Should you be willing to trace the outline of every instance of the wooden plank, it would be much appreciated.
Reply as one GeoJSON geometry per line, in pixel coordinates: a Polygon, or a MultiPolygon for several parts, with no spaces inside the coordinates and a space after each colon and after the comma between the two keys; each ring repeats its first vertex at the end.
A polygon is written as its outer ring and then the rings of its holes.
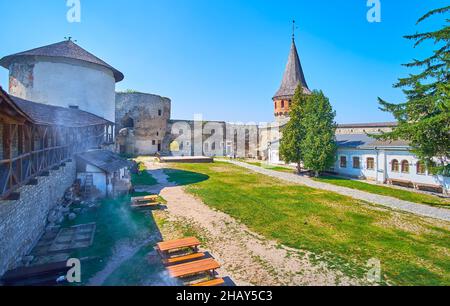
{"type": "Polygon", "coordinates": [[[191,285],[191,287],[211,287],[220,286],[225,284],[225,282],[223,278],[220,278],[212,280],[203,282],[196,284],[191,285]]]}
{"type": "Polygon", "coordinates": [[[203,273],[216,270],[216,269],[220,268],[220,264],[215,260],[210,258],[211,259],[206,259],[192,262],[178,265],[169,267],[167,269],[171,277],[176,278],[180,278],[184,277],[203,273]]]}
{"type": "Polygon", "coordinates": [[[164,252],[185,248],[193,247],[197,247],[201,244],[199,240],[198,239],[194,237],[189,237],[191,238],[187,238],[176,240],[158,243],[157,247],[159,251],[164,252]]]}
{"type": "Polygon", "coordinates": [[[131,207],[136,209],[140,209],[147,208],[156,207],[162,205],[162,203],[156,202],[150,202],[152,203],[136,204],[132,204],[131,207]]]}
{"type": "Polygon", "coordinates": [[[185,262],[190,261],[196,260],[202,258],[206,257],[205,253],[193,253],[195,254],[191,254],[184,256],[171,258],[163,259],[163,263],[166,265],[171,265],[185,262]]]}

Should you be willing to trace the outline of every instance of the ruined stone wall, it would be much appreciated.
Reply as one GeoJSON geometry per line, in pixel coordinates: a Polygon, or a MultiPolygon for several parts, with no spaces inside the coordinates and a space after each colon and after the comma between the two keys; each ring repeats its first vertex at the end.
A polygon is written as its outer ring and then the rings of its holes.
{"type": "Polygon", "coordinates": [[[22,257],[28,253],[44,232],[49,211],[53,208],[64,195],[65,191],[72,185],[76,177],[76,163],[73,161],[54,171],[50,171],[49,177],[39,177],[37,185],[24,186],[17,191],[20,193],[20,199],[16,201],[0,201],[0,277],[8,270],[15,268],[20,262],[22,257]]]}
{"type": "Polygon", "coordinates": [[[168,123],[171,115],[171,103],[170,99],[154,95],[142,93],[116,93],[116,120],[119,146],[126,146],[119,152],[138,155],[152,155],[165,150],[163,146],[163,141],[166,135],[168,123]],[[122,131],[125,129],[129,131],[122,131]]]}
{"type": "Polygon", "coordinates": [[[177,120],[171,120],[168,125],[168,132],[164,140],[165,147],[167,147],[171,150],[163,153],[179,156],[196,156],[200,155],[207,156],[235,156],[241,158],[247,157],[254,158],[260,156],[259,129],[256,124],[240,124],[228,123],[217,121],[210,121],[200,122],[177,120]]]}

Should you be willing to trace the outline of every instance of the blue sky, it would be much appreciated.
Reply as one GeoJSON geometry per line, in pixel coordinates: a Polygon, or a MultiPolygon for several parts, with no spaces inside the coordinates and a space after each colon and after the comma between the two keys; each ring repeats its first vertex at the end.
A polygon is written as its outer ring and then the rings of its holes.
{"type": "MultiPolygon", "coordinates": [[[[81,0],[81,23],[68,23],[66,19],[66,0],[0,0],[1,21],[0,57],[22,51],[60,41],[69,34],[78,40],[79,45],[103,59],[124,73],[126,79],[117,85],[117,90],[132,89],[171,97],[173,104],[173,119],[191,119],[195,113],[202,113],[205,119],[248,122],[267,122],[273,120],[273,103],[271,98],[278,89],[286,63],[291,41],[291,21],[295,18],[299,27],[296,40],[306,78],[311,89],[322,89],[330,99],[337,112],[337,122],[344,123],[390,121],[393,117],[378,110],[378,95],[390,101],[404,101],[401,90],[392,88],[398,77],[405,76],[409,71],[400,65],[413,59],[428,56],[433,47],[414,49],[412,43],[402,38],[406,34],[436,28],[443,23],[442,18],[435,18],[417,28],[415,21],[430,9],[448,5],[448,1],[436,0],[381,0],[382,23],[369,23],[366,18],[368,8],[365,0],[169,0],[81,0]]],[[[0,84],[7,89],[7,70],[0,67],[0,84]]]]}

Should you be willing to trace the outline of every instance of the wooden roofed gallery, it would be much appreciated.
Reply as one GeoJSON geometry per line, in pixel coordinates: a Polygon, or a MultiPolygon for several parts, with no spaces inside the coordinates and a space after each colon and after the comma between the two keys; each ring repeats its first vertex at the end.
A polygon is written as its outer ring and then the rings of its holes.
{"type": "Polygon", "coordinates": [[[94,148],[99,148],[103,145],[108,145],[114,143],[114,123],[92,114],[79,110],[36,103],[10,96],[0,86],[0,200],[16,199],[20,196],[17,192],[20,187],[29,184],[35,184],[38,176],[48,175],[48,171],[58,168],[71,159],[73,155],[94,148]]]}

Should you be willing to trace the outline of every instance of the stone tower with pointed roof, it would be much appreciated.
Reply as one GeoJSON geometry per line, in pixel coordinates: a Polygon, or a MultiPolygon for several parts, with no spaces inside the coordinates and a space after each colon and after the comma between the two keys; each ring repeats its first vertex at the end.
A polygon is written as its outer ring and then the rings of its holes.
{"type": "Polygon", "coordinates": [[[292,104],[292,100],[296,89],[301,84],[304,93],[308,94],[312,93],[311,92],[308,87],[301,64],[298,53],[294,37],[292,40],[292,44],[287,64],[282,81],[281,85],[279,89],[273,98],[275,110],[275,117],[278,122],[282,122],[288,120],[289,116],[290,108],[292,104]]]}

